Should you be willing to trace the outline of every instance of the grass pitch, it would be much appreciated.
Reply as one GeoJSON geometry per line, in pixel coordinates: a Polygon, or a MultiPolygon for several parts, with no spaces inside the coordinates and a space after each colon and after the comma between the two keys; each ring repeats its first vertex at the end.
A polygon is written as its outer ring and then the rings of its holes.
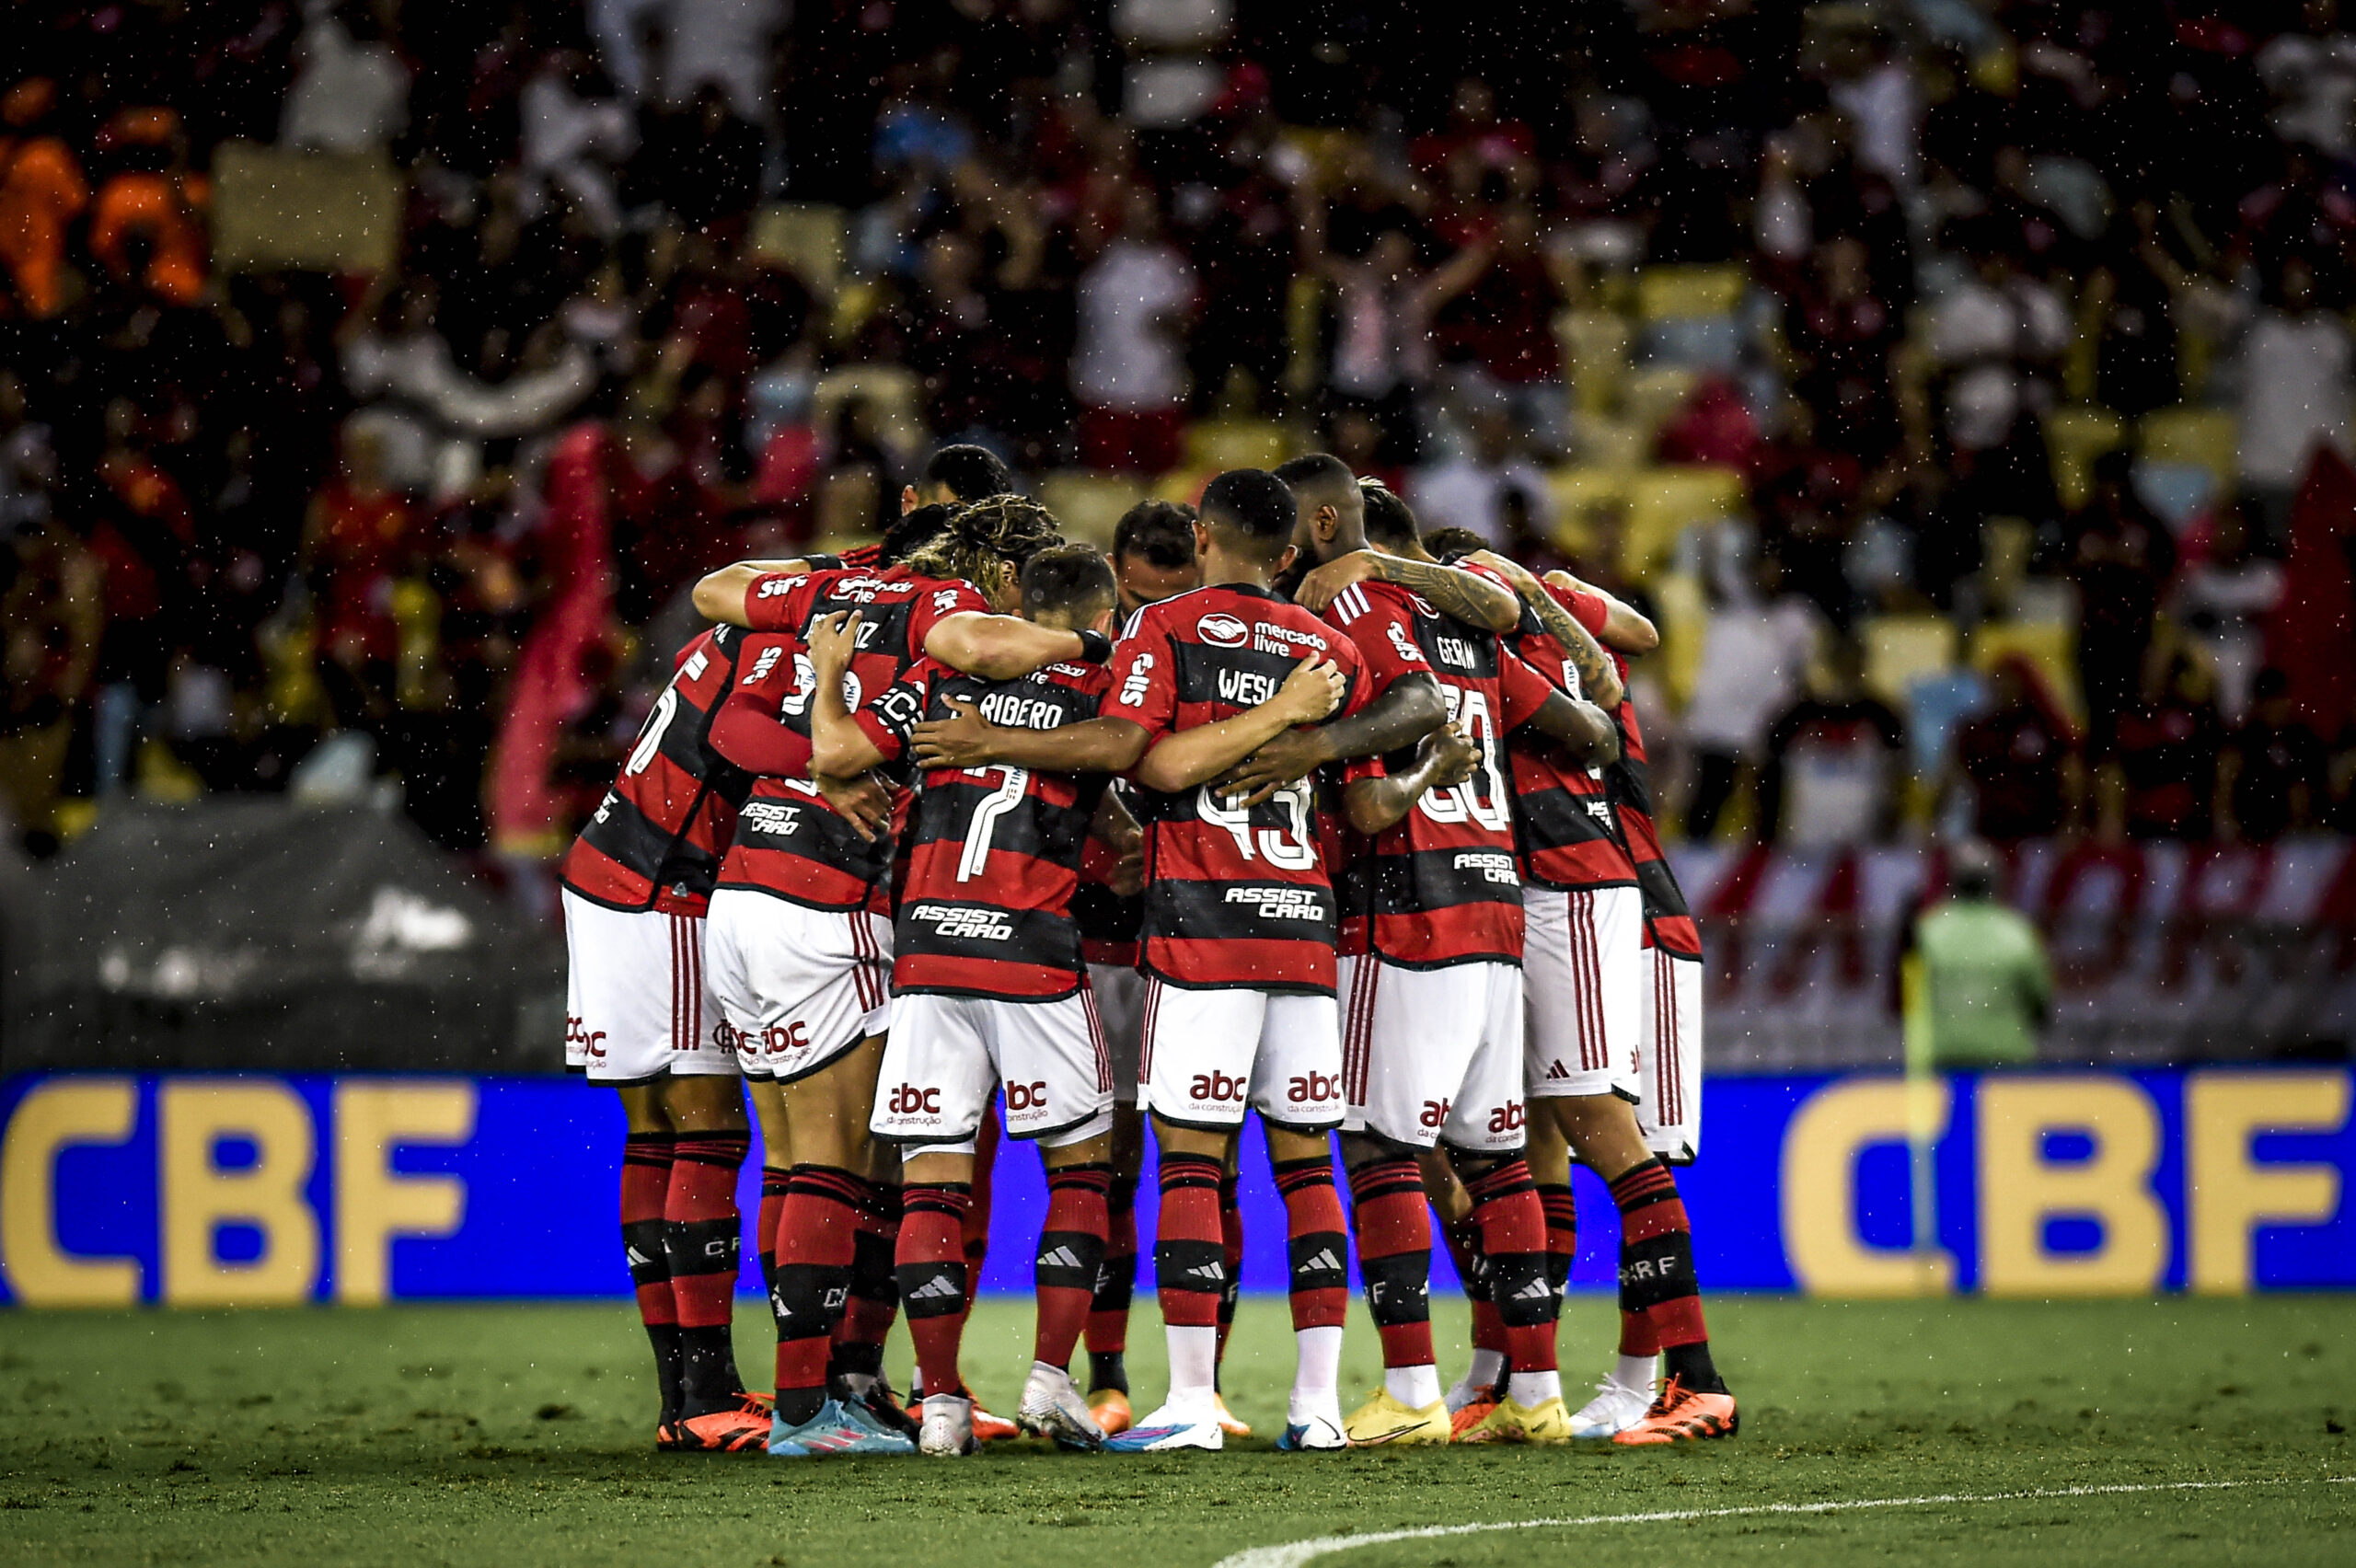
{"type": "MultiPolygon", "coordinates": [[[[1873,1509],[1568,1525],[1362,1546],[1322,1561],[1357,1568],[1506,1563],[1607,1551],[1635,1562],[1777,1553],[1807,1563],[1920,1558],[2001,1562],[2348,1562],[2355,1556],[2356,1457],[2356,1302],[2334,1297],[2068,1303],[1831,1304],[1738,1297],[1710,1303],[1719,1357],[1743,1403],[1744,1433],[1733,1441],[1672,1451],[1484,1449],[1283,1456],[1271,1452],[1291,1356],[1283,1302],[1246,1300],[1227,1367],[1230,1403],[1262,1435],[1224,1454],[1128,1458],[1058,1455],[1019,1442],[966,1461],[790,1461],[655,1456],[649,1357],[626,1306],[423,1308],[208,1314],[10,1314],[0,1339],[0,1562],[328,1563],[855,1565],[1067,1562],[1092,1568],[1205,1568],[1246,1547],[1426,1526],[2032,1492],[2229,1482],[2199,1490],[2127,1490],[1873,1509]]],[[[987,1303],[968,1337],[968,1372],[986,1401],[1009,1409],[1028,1360],[1028,1303],[987,1303]]],[[[1572,1299],[1563,1343],[1590,1348],[1573,1371],[1600,1370],[1612,1330],[1608,1299],[1572,1299]]],[[[1131,1357],[1142,1411],[1161,1389],[1158,1320],[1149,1307],[1138,1320],[1131,1357]]],[[[1377,1377],[1375,1338],[1357,1321],[1345,1362],[1345,1403],[1377,1377]]],[[[756,1303],[739,1313],[744,1369],[762,1381],[769,1341],[756,1303]]]]}

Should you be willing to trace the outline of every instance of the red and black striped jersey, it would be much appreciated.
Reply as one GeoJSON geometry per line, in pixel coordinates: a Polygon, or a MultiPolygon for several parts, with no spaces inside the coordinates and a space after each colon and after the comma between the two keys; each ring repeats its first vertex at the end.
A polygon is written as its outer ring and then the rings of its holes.
{"type": "MultiPolygon", "coordinates": [[[[1513,826],[1513,793],[1507,776],[1506,736],[1541,709],[1555,688],[1487,633],[1443,616],[1420,595],[1392,584],[1363,582],[1342,592],[1325,612],[1357,645],[1378,689],[1408,674],[1427,672],[1438,678],[1450,718],[1479,747],[1480,758],[1472,778],[1446,789],[1426,791],[1399,822],[1372,839],[1360,867],[1371,950],[1390,963],[1425,969],[1479,960],[1519,963],[1523,951],[1524,917],[1513,826]]],[[[1413,752],[1385,759],[1392,769],[1412,766],[1413,752]]]]}
{"type": "MultiPolygon", "coordinates": [[[[1084,975],[1080,939],[1072,907],[1083,852],[1106,778],[991,766],[925,771],[908,819],[907,868],[895,921],[894,989],[1023,1000],[1053,999],[1075,994],[1084,975]]],[[[1054,664],[1014,680],[987,681],[925,660],[859,711],[854,721],[888,759],[900,756],[912,726],[924,718],[949,718],[948,698],[971,701],[985,721],[1010,728],[1045,730],[1093,718],[1111,680],[1102,665],[1054,664]]]]}
{"type": "MultiPolygon", "coordinates": [[[[1248,809],[1238,809],[1210,785],[1173,794],[1136,787],[1128,800],[1146,835],[1141,968],[1173,986],[1331,994],[1334,984],[1335,899],[1319,841],[1313,789],[1302,781],[1248,809]]],[[[1358,712],[1370,698],[1370,684],[1351,641],[1314,616],[1263,589],[1231,584],[1198,589],[1147,605],[1133,617],[1113,660],[1114,685],[1101,713],[1142,725],[1153,744],[1172,733],[1230,718],[1269,698],[1303,659],[1321,655],[1340,666],[1346,683],[1342,715],[1358,712]]]]}
{"type": "Polygon", "coordinates": [[[1653,814],[1653,800],[1645,745],[1633,700],[1624,699],[1614,714],[1621,733],[1622,757],[1604,771],[1641,894],[1648,936],[1656,944],[1680,956],[1700,959],[1702,951],[1698,929],[1672,869],[1662,851],[1653,814]]]}
{"type": "MultiPolygon", "coordinates": [[[[1635,885],[1638,874],[1619,833],[1605,770],[1577,762],[1549,737],[1533,731],[1516,735],[1508,746],[1516,798],[1517,827],[1525,877],[1533,885],[1569,892],[1635,885]]],[[[1507,640],[1523,661],[1573,697],[1584,696],[1577,672],[1562,643],[1546,630],[1534,611],[1525,604],[1520,625],[1507,640]]],[[[1600,633],[1609,609],[1601,597],[1547,585],[1549,594],[1591,633],[1600,633]]]]}
{"type": "Polygon", "coordinates": [[[738,656],[741,673],[713,727],[713,743],[722,755],[758,776],[743,808],[736,837],[721,869],[719,885],[753,889],[818,908],[887,907],[893,846],[888,836],[863,841],[809,781],[809,707],[816,684],[805,640],[809,625],[820,616],[850,609],[861,613],[859,644],[844,677],[844,703],[856,710],[865,696],[887,689],[921,658],[924,640],[937,622],[957,613],[988,611],[978,593],[964,582],[842,570],[756,577],[745,598],[756,629],[738,656]]]}
{"type": "Polygon", "coordinates": [[[732,685],[744,637],[735,628],[723,626],[703,633],[680,651],[672,679],[658,697],[616,779],[560,863],[560,884],[583,897],[615,909],[703,914],[752,780],[710,744],[715,718],[732,685]]]}

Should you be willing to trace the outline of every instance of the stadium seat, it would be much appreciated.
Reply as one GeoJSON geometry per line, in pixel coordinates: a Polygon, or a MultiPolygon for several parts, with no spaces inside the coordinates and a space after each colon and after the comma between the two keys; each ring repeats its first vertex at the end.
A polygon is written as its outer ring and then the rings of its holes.
{"type": "Polygon", "coordinates": [[[1985,674],[2008,656],[2026,656],[2044,676],[2051,691],[2076,723],[2085,724],[2085,709],[2076,671],[2073,629],[2066,624],[2054,621],[2006,621],[1982,623],[1972,635],[1969,654],[1970,667],[1985,674]]]}
{"type": "Polygon", "coordinates": [[[402,174],[379,156],[300,152],[235,140],[222,144],[213,163],[218,187],[211,215],[214,260],[226,271],[257,271],[294,269],[336,273],[374,274],[390,271],[398,261],[405,190],[402,174]]]}
{"type": "Polygon", "coordinates": [[[1703,642],[1709,617],[1706,600],[1699,577],[1690,571],[1673,571],[1658,574],[1647,582],[1654,595],[1657,628],[1662,636],[1662,646],[1654,662],[1663,675],[1674,706],[1681,711],[1691,700],[1698,683],[1703,642]]]}
{"type": "Polygon", "coordinates": [[[1738,310],[1750,282],[1747,270],[1738,264],[1715,265],[1673,265],[1646,268],[1636,276],[1636,307],[1639,319],[1647,323],[1730,316],[1738,310]]]}
{"type": "Polygon", "coordinates": [[[759,209],[754,216],[749,237],[756,256],[764,262],[782,262],[821,298],[834,294],[845,266],[846,222],[842,208],[821,203],[774,203],[759,209]]]}
{"type": "Polygon", "coordinates": [[[1661,466],[1635,471],[1628,477],[1626,529],[1622,543],[1622,569],[1632,576],[1643,576],[1674,549],[1678,536],[1689,526],[1739,513],[1746,509],[1746,488],[1741,475],[1734,469],[1703,466],[1661,466]]]}
{"type": "Polygon", "coordinates": [[[1125,512],[1147,496],[1146,486],[1133,477],[1078,469],[1050,471],[1039,479],[1039,500],[1056,517],[1066,537],[1109,549],[1118,520],[1125,512]]]}
{"type": "Polygon", "coordinates": [[[1699,371],[1680,365],[1654,364],[1636,371],[1628,377],[1623,389],[1623,409],[1625,417],[1646,432],[1647,440],[1685,404],[1701,378],[1699,371]]]}
{"type": "Polygon", "coordinates": [[[1937,615],[1887,615],[1867,620],[1860,629],[1865,656],[1865,682],[1870,690],[1895,708],[1908,706],[1913,686],[1920,679],[1943,674],[1956,664],[1960,639],[1955,623],[1937,615]]]}
{"type": "Polygon", "coordinates": [[[2144,462],[2159,465],[2182,465],[2200,467],[2210,474],[2220,490],[2232,487],[2238,473],[2238,433],[2235,416],[2228,410],[2193,407],[2175,407],[2157,409],[2144,416],[2138,427],[2138,450],[2144,462]]]}
{"type": "Polygon", "coordinates": [[[1643,467],[1650,455],[1655,432],[1635,421],[1599,413],[1577,415],[1573,425],[1581,464],[1609,470],[1624,471],[1643,467]]]}
{"type": "Polygon", "coordinates": [[[1600,417],[1617,407],[1630,371],[1632,332],[1626,319],[1611,311],[1571,308],[1557,315],[1554,327],[1575,413],[1581,418],[1600,417]]]}
{"type": "Polygon", "coordinates": [[[2093,404],[2060,408],[2048,416],[2043,425],[2053,478],[2061,504],[2072,512],[2084,505],[2093,491],[2092,468],[2096,457],[2121,445],[2126,436],[2124,422],[2115,411],[2093,404]]]}
{"type": "Polygon", "coordinates": [[[1298,447],[1292,431],[1279,421],[1250,419],[1211,419],[1198,421],[1188,428],[1184,440],[1188,466],[1207,467],[1216,471],[1244,467],[1271,469],[1287,460],[1298,447]]]}
{"type": "Polygon", "coordinates": [[[1616,515],[1607,523],[1604,513],[1624,513],[1633,469],[1583,464],[1556,467],[1547,474],[1553,522],[1551,536],[1557,548],[1576,558],[1589,557],[1599,548],[1602,538],[1619,525],[1616,515]]]}

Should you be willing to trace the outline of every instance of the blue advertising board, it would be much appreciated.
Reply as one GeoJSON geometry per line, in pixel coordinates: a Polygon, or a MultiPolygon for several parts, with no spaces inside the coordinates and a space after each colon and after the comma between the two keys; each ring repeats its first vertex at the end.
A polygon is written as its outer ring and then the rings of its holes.
{"type": "MultiPolygon", "coordinates": [[[[1916,1084],[1877,1075],[1720,1078],[1708,1083],[1702,1160],[1680,1173],[1704,1287],[1855,1296],[1981,1292],[2011,1297],[2356,1288],[2356,1218],[2345,1198],[2356,1154],[2350,1068],[1957,1075],[1916,1084]],[[1931,1150],[1930,1223],[1918,1228],[1909,1135],[1931,1150]]],[[[621,1116],[615,1095],[574,1080],[529,1077],[64,1074],[0,1081],[0,1302],[31,1306],[153,1303],[198,1306],[627,1295],[616,1226],[621,1116]]],[[[1011,1144],[999,1158],[987,1290],[1025,1292],[1045,1193],[1036,1156],[1011,1144]]],[[[1284,1216],[1260,1147],[1246,1142],[1244,1288],[1282,1290],[1284,1216]]],[[[1613,1277],[1617,1221],[1601,1184],[1581,1171],[1576,1286],[1606,1287],[1613,1277]]],[[[1138,1217],[1150,1249],[1151,1174],[1138,1217]]],[[[741,1201],[754,1211],[758,1172],[748,1168],[741,1201]]]]}

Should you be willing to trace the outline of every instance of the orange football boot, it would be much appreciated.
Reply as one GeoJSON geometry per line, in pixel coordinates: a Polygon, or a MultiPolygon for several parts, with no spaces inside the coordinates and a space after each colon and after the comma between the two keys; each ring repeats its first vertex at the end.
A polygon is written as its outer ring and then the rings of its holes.
{"type": "Polygon", "coordinates": [[[976,1401],[972,1408],[971,1416],[973,1433],[976,1440],[987,1443],[1016,1437],[1022,1435],[1021,1427],[1015,1423],[985,1411],[976,1401]]]}
{"type": "Polygon", "coordinates": [[[1223,1395],[1215,1393],[1214,1399],[1218,1424],[1226,1436],[1240,1438],[1251,1436],[1253,1427],[1233,1415],[1226,1405],[1223,1395]]]}
{"type": "Polygon", "coordinates": [[[1134,1413],[1128,1395],[1124,1391],[1114,1388],[1091,1391],[1086,1397],[1091,1412],[1102,1430],[1108,1437],[1128,1430],[1134,1424],[1134,1413]]]}
{"type": "Polygon", "coordinates": [[[765,1451],[773,1418],[772,1412],[745,1400],[733,1406],[694,1417],[683,1417],[674,1424],[675,1451],[726,1453],[765,1451]]]}
{"type": "Polygon", "coordinates": [[[1654,1446],[1733,1436],[1739,1428],[1735,1398],[1728,1392],[1705,1393],[1687,1389],[1674,1376],[1664,1382],[1655,1401],[1643,1419],[1612,1437],[1613,1443],[1629,1446],[1654,1446]]]}

